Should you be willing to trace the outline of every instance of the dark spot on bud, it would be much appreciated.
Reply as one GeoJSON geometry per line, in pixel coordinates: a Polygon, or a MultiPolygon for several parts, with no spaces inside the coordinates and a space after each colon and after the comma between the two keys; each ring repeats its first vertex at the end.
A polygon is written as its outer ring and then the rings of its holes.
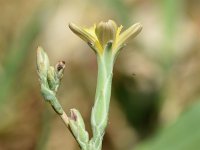
{"type": "Polygon", "coordinates": [[[76,121],[77,121],[77,116],[74,112],[72,109],[70,113],[72,113],[70,115],[70,119],[76,121]]]}
{"type": "Polygon", "coordinates": [[[58,72],[63,69],[65,68],[65,61],[60,61],[56,64],[56,68],[58,72]]]}
{"type": "Polygon", "coordinates": [[[88,45],[93,48],[94,47],[94,43],[90,42],[87,42],[88,45]]]}

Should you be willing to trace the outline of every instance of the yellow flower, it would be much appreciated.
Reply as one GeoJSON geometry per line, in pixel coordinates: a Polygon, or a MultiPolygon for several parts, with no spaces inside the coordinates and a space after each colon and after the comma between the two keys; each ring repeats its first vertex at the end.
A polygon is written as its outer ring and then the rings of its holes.
{"type": "Polygon", "coordinates": [[[77,35],[89,44],[98,54],[102,54],[108,42],[112,42],[112,49],[113,51],[117,51],[124,45],[127,40],[136,36],[141,31],[142,27],[143,26],[139,23],[136,23],[120,34],[121,31],[123,27],[122,25],[118,27],[116,23],[112,20],[107,21],[109,22],[101,22],[97,25],[94,25],[94,26],[90,28],[86,28],[78,26],[73,23],[71,23],[69,24],[69,28],[77,35]]]}

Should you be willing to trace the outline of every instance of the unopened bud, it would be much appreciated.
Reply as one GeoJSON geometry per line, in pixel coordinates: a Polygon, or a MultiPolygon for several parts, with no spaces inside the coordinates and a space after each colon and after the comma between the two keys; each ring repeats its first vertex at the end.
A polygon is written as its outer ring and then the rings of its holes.
{"type": "Polygon", "coordinates": [[[82,117],[79,111],[75,109],[71,109],[70,112],[70,118],[69,119],[73,122],[77,124],[75,125],[82,126],[80,127],[85,129],[85,125],[82,117]]]}
{"type": "Polygon", "coordinates": [[[115,22],[111,20],[107,21],[109,22],[100,22],[97,26],[95,32],[99,41],[101,44],[103,48],[104,48],[106,44],[110,41],[114,41],[116,36],[117,28],[117,26],[115,22]]]}
{"type": "Polygon", "coordinates": [[[47,74],[49,66],[49,59],[47,55],[41,47],[38,47],[37,52],[37,68],[39,76],[42,77],[42,76],[47,77],[47,74]]]}
{"type": "Polygon", "coordinates": [[[69,118],[69,126],[73,134],[76,138],[78,142],[81,146],[83,146],[89,141],[89,137],[88,133],[85,129],[85,125],[82,117],[79,111],[75,109],[71,109],[70,112],[71,114],[69,118]]]}

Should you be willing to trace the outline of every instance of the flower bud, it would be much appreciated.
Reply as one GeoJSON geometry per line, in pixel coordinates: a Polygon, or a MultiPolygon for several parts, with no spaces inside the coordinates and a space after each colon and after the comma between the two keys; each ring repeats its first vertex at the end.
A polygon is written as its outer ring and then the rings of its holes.
{"type": "Polygon", "coordinates": [[[100,22],[97,26],[95,30],[96,35],[99,41],[103,48],[104,48],[106,44],[110,41],[114,41],[116,36],[117,28],[117,26],[115,22],[111,20],[107,21],[109,22],[100,22]]]}
{"type": "Polygon", "coordinates": [[[76,139],[81,146],[82,147],[83,147],[87,144],[89,140],[89,136],[87,131],[85,129],[85,125],[82,117],[79,111],[75,109],[71,109],[70,111],[71,115],[69,118],[69,126],[73,134],[76,138],[76,139]]]}
{"type": "Polygon", "coordinates": [[[47,77],[47,74],[49,66],[49,59],[47,55],[41,47],[38,47],[37,52],[37,67],[38,73],[41,79],[41,77],[47,77]]]}

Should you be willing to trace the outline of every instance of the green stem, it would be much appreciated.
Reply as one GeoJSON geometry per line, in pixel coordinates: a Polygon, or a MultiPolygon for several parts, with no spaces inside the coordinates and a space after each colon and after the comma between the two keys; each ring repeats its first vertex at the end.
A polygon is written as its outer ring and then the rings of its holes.
{"type": "Polygon", "coordinates": [[[104,136],[106,125],[107,127],[109,109],[111,93],[112,75],[114,60],[114,56],[112,53],[111,47],[107,46],[104,51],[102,55],[98,55],[97,57],[98,69],[97,86],[95,100],[94,106],[92,110],[91,122],[93,134],[93,138],[91,140],[89,144],[90,145],[90,149],[88,150],[101,150],[103,137],[104,136]]]}

